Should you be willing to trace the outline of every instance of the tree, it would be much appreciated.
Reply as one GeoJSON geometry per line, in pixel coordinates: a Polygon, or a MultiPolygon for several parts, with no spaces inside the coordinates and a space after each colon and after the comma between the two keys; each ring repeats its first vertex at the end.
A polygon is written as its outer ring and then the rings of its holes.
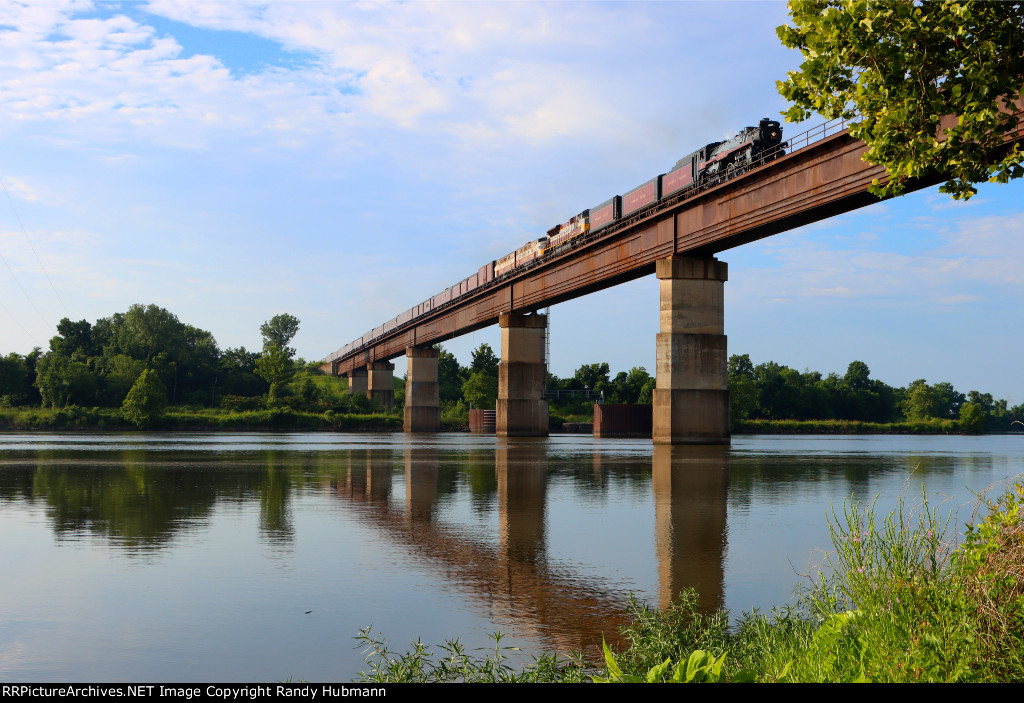
{"type": "Polygon", "coordinates": [[[942,419],[953,419],[959,417],[960,409],[965,400],[964,394],[957,392],[949,382],[942,382],[929,386],[924,379],[917,379],[910,384],[904,392],[900,403],[906,419],[911,420],[942,419]]]}
{"type": "Polygon", "coordinates": [[[979,404],[971,402],[966,402],[961,405],[959,409],[959,415],[962,431],[970,433],[980,433],[984,430],[986,418],[986,414],[983,409],[979,404]]]}
{"type": "Polygon", "coordinates": [[[6,357],[0,357],[0,406],[15,406],[24,401],[29,373],[24,357],[12,352],[6,357]]]}
{"type": "Polygon", "coordinates": [[[870,370],[866,363],[859,361],[854,361],[849,364],[848,369],[844,377],[844,381],[849,388],[854,391],[867,389],[870,383],[870,370]]]}
{"type": "Polygon", "coordinates": [[[300,322],[297,318],[289,314],[278,314],[260,326],[260,331],[263,338],[263,352],[255,361],[255,373],[266,381],[269,385],[267,400],[267,406],[271,407],[276,403],[278,392],[283,384],[290,378],[294,365],[292,360],[297,350],[287,346],[298,330],[300,322]]]}
{"type": "Polygon", "coordinates": [[[286,353],[289,359],[295,356],[296,350],[287,346],[299,329],[300,321],[294,316],[286,313],[277,315],[261,325],[260,330],[263,339],[264,351],[270,345],[274,345],[286,353]]]}
{"type": "Polygon", "coordinates": [[[145,362],[133,359],[123,354],[118,354],[112,357],[106,357],[102,359],[106,385],[106,398],[115,405],[120,405],[139,378],[145,370],[145,362]]]}
{"type": "Polygon", "coordinates": [[[574,375],[575,380],[582,385],[584,389],[594,391],[602,391],[609,387],[610,383],[610,365],[606,362],[601,363],[585,364],[577,369],[574,375]]]}
{"type": "Polygon", "coordinates": [[[620,403],[638,403],[644,388],[651,378],[644,367],[632,367],[629,372],[619,372],[611,382],[612,390],[612,401],[620,403]]]}
{"type": "Polygon", "coordinates": [[[742,355],[730,355],[727,364],[727,382],[730,395],[730,414],[732,422],[749,418],[756,412],[757,408],[758,391],[755,382],[753,365],[748,354],[742,355]]]}
{"type": "Polygon", "coordinates": [[[226,394],[245,396],[252,396],[261,395],[267,391],[267,387],[262,379],[256,373],[256,361],[259,355],[253,352],[247,351],[245,347],[225,349],[220,357],[218,375],[220,382],[219,389],[226,394]]]}
{"type": "Polygon", "coordinates": [[[40,390],[42,406],[64,407],[70,404],[90,404],[94,402],[98,384],[95,374],[90,371],[84,362],[74,361],[58,352],[51,352],[39,358],[36,367],[36,376],[35,385],[40,390]]]}
{"type": "Polygon", "coordinates": [[[174,314],[164,308],[152,304],[145,306],[134,303],[119,321],[117,332],[117,343],[119,348],[133,358],[142,360],[148,363],[154,360],[157,355],[164,354],[163,360],[166,364],[171,357],[171,352],[180,348],[183,338],[184,326],[174,314]]]}
{"type": "Polygon", "coordinates": [[[960,408],[965,399],[964,394],[957,392],[950,382],[940,382],[933,385],[933,391],[936,402],[936,410],[935,417],[946,419],[958,417],[960,408]]]}
{"type": "Polygon", "coordinates": [[[463,393],[466,399],[475,409],[494,409],[498,393],[498,378],[482,372],[473,372],[463,386],[463,393]]]}
{"type": "Polygon", "coordinates": [[[466,369],[460,366],[455,356],[438,345],[436,348],[439,350],[438,365],[439,400],[443,401],[454,402],[459,400],[462,396],[462,386],[468,378],[468,373],[466,369]]]}
{"type": "Polygon", "coordinates": [[[282,384],[286,382],[290,376],[292,368],[291,358],[286,351],[272,343],[264,347],[264,352],[255,360],[255,372],[269,384],[269,389],[267,399],[267,406],[272,407],[276,402],[278,392],[282,384]]]}
{"type": "Polygon", "coordinates": [[[500,361],[488,343],[482,343],[477,349],[472,352],[472,357],[469,369],[470,374],[479,372],[497,378],[500,361]]]}
{"type": "Polygon", "coordinates": [[[68,318],[62,318],[57,326],[58,336],[51,338],[49,344],[50,350],[76,360],[83,360],[96,354],[92,331],[92,327],[88,321],[84,320],[73,322],[68,318]]]}
{"type": "Polygon", "coordinates": [[[792,0],[788,3],[793,26],[781,26],[776,30],[784,46],[801,50],[805,62],[778,84],[779,92],[794,104],[785,114],[791,122],[803,121],[815,111],[827,118],[855,119],[849,134],[865,141],[869,147],[864,159],[885,167],[890,181],[884,186],[875,181],[870,191],[881,197],[901,194],[908,179],[935,172],[950,178],[939,190],[966,199],[978,191],[972,184],[985,181],[1002,182],[1024,176],[1023,155],[1018,145],[1004,150],[1002,138],[1018,124],[1014,114],[1024,80],[1024,4],[965,0],[870,2],[859,0],[792,0]]]}
{"type": "Polygon", "coordinates": [[[637,400],[637,403],[650,405],[653,401],[653,391],[656,387],[656,377],[650,377],[642,388],[637,400]]]}
{"type": "Polygon", "coordinates": [[[126,396],[121,407],[122,416],[128,421],[140,427],[150,427],[159,419],[167,405],[167,391],[156,372],[150,369],[145,369],[126,396]]]}

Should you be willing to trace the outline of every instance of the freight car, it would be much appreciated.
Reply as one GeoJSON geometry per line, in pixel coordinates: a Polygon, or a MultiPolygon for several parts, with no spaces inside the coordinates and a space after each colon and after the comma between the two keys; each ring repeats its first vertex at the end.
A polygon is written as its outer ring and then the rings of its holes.
{"type": "Polygon", "coordinates": [[[763,118],[756,127],[749,126],[728,140],[710,143],[679,160],[669,172],[657,176],[622,195],[617,195],[570,218],[566,223],[554,226],[543,236],[528,242],[514,251],[481,267],[475,274],[402,313],[392,320],[360,337],[328,357],[326,361],[333,361],[370,344],[380,337],[446,305],[464,295],[570,246],[642,209],[683,191],[717,184],[784,155],[787,144],[782,141],[782,128],[779,122],[763,118]]]}

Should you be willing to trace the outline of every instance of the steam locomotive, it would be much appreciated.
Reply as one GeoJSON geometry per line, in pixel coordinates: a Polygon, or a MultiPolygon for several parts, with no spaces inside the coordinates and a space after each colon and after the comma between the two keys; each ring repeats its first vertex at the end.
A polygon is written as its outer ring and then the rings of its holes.
{"type": "Polygon", "coordinates": [[[481,267],[477,272],[374,329],[329,356],[325,361],[329,362],[342,357],[371,343],[378,338],[477,289],[581,241],[586,235],[596,233],[663,199],[717,184],[784,155],[787,144],[782,141],[782,129],[779,122],[763,118],[756,127],[749,126],[727,141],[712,142],[680,159],[668,173],[659,175],[621,195],[617,195],[572,217],[567,222],[550,228],[544,236],[529,241],[514,251],[481,267]]]}

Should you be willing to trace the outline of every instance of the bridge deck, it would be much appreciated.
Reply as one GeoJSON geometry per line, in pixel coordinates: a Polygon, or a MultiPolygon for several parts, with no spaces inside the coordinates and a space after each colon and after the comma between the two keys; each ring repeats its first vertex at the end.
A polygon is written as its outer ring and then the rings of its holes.
{"type": "MultiPolygon", "coordinates": [[[[709,256],[728,249],[877,202],[867,190],[874,179],[886,180],[884,168],[861,160],[867,146],[843,129],[738,177],[680,200],[669,198],[650,210],[631,216],[601,236],[480,289],[375,340],[373,345],[325,363],[323,368],[339,375],[371,362],[390,359],[402,355],[408,347],[433,344],[497,323],[499,313],[529,312],[654,273],[655,261],[674,255],[709,256]]],[[[938,176],[915,182],[907,191],[930,187],[946,179],[938,176]]],[[[1022,129],[1013,138],[1020,140],[1022,129]]]]}

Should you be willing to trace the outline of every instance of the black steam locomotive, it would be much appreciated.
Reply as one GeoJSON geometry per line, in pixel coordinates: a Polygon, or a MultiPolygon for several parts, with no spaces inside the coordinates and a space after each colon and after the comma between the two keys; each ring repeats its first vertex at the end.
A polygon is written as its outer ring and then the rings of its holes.
{"type": "Polygon", "coordinates": [[[731,139],[711,143],[679,160],[669,172],[659,175],[622,195],[617,195],[549,229],[546,235],[529,241],[517,250],[486,264],[475,273],[364,335],[328,357],[325,361],[332,361],[368,345],[378,338],[475,290],[554,253],[568,248],[581,241],[585,235],[610,226],[640,209],[688,189],[716,184],[785,154],[786,143],[782,142],[782,129],[779,122],[763,118],[756,127],[747,127],[731,139]]]}

